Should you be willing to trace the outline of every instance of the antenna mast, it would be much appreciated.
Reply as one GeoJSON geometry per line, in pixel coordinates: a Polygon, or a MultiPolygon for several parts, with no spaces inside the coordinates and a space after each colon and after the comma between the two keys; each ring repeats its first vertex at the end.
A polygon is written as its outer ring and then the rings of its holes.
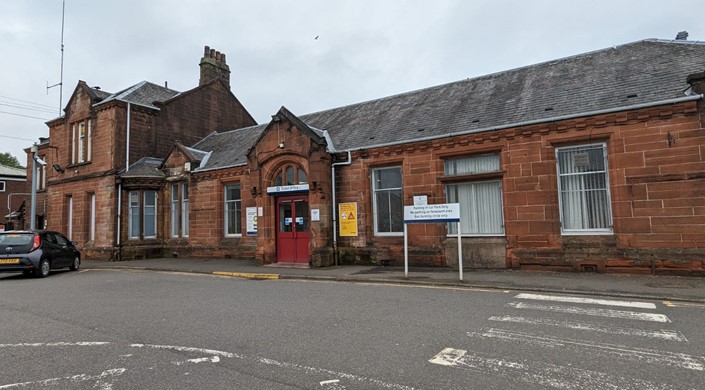
{"type": "Polygon", "coordinates": [[[63,104],[62,100],[63,96],[63,79],[64,57],[64,38],[65,4],[65,0],[62,0],[62,12],[61,35],[61,63],[60,78],[60,82],[56,84],[49,86],[47,81],[47,94],[48,96],[49,89],[54,87],[59,86],[60,90],[59,116],[61,113],[63,108],[63,104]]]}

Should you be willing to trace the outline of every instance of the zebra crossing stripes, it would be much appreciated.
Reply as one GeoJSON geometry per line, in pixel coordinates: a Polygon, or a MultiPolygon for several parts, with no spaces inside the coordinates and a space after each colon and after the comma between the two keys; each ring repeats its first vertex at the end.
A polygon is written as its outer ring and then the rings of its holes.
{"type": "Polygon", "coordinates": [[[613,300],[600,299],[579,297],[561,296],[537,294],[522,293],[515,296],[515,298],[520,299],[550,301],[568,303],[577,303],[625,307],[648,309],[656,309],[656,305],[654,303],[629,301],[613,300]]]}
{"type": "Polygon", "coordinates": [[[629,327],[614,326],[597,324],[584,322],[561,320],[553,320],[549,319],[506,315],[504,316],[492,316],[487,320],[499,322],[515,323],[535,325],[540,325],[596,332],[608,334],[615,334],[629,336],[642,337],[665,340],[669,341],[684,342],[688,341],[683,334],[677,331],[663,329],[653,330],[647,330],[629,327]]]}

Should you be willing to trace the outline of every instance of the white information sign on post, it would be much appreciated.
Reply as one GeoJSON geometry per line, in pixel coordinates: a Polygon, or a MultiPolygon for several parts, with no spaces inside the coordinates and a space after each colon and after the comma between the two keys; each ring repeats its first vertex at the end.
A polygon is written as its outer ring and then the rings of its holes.
{"type": "Polygon", "coordinates": [[[440,204],[404,206],[404,242],[405,264],[405,278],[408,278],[408,241],[407,224],[414,223],[434,223],[457,222],[457,234],[459,263],[459,278],[462,283],[463,279],[463,273],[462,252],[460,218],[460,210],[458,203],[440,204]]]}

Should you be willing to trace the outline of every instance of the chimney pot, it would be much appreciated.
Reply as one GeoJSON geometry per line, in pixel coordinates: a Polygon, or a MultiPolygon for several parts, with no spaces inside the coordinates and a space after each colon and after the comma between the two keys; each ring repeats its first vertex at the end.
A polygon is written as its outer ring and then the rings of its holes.
{"type": "Polygon", "coordinates": [[[214,49],[210,49],[209,56],[211,58],[215,58],[215,54],[216,50],[214,49]]]}
{"type": "Polygon", "coordinates": [[[204,53],[204,57],[208,57],[209,56],[210,48],[209,46],[205,46],[204,53]]]}
{"type": "Polygon", "coordinates": [[[222,53],[222,55],[221,53],[222,61],[225,65],[226,61],[226,57],[225,53],[222,53]]]}
{"type": "Polygon", "coordinates": [[[221,53],[218,51],[216,51],[216,53],[215,57],[217,61],[221,61],[221,53]]]}

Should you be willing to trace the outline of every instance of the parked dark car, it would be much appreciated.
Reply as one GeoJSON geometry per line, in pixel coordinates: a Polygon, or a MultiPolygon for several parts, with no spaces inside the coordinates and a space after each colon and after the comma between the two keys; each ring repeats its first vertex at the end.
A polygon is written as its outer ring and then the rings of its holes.
{"type": "Polygon", "coordinates": [[[51,231],[37,230],[35,231],[8,231],[0,232],[0,272],[21,272],[25,274],[43,278],[49,276],[50,270],[68,267],[72,271],[78,270],[80,266],[80,252],[76,247],[76,243],[67,239],[62,233],[51,231]]]}

